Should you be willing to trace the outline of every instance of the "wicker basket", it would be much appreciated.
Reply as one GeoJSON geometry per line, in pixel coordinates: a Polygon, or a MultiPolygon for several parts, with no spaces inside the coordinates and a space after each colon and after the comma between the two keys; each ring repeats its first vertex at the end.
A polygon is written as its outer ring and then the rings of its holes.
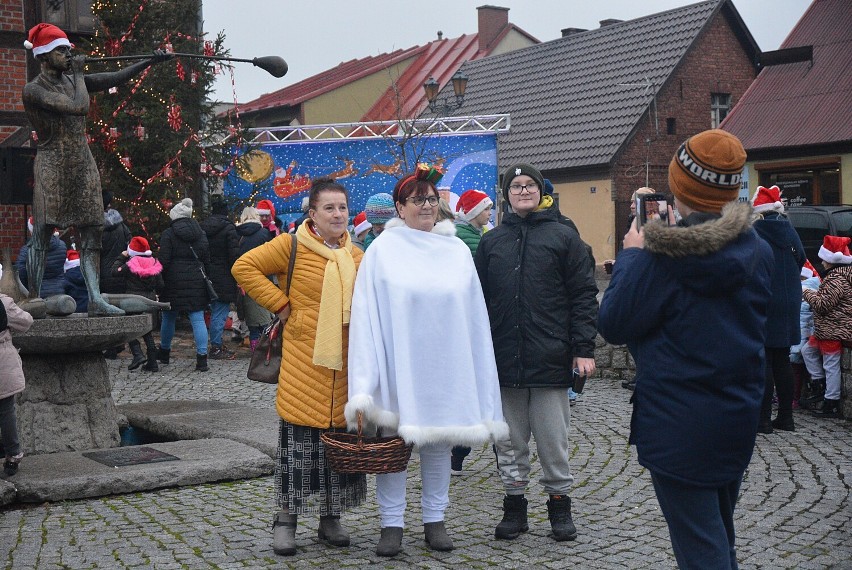
{"type": "Polygon", "coordinates": [[[363,437],[362,432],[362,415],[359,411],[358,418],[358,433],[329,432],[321,434],[321,439],[325,447],[325,454],[331,470],[341,473],[354,473],[377,474],[393,473],[405,470],[409,461],[413,445],[407,445],[401,437],[363,437]]]}

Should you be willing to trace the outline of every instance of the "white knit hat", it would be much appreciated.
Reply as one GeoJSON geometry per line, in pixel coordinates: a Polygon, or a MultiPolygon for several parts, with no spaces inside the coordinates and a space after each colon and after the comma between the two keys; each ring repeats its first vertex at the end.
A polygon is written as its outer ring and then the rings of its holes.
{"type": "Polygon", "coordinates": [[[191,218],[192,216],[193,201],[189,198],[184,198],[170,210],[169,215],[172,221],[181,218],[191,218]]]}

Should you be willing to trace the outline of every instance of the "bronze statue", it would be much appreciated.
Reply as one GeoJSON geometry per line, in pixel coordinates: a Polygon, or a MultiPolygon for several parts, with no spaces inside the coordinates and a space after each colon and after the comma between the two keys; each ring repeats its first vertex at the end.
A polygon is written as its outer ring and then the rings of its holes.
{"type": "Polygon", "coordinates": [[[72,56],[73,45],[57,26],[43,23],[31,28],[26,45],[41,64],[41,73],[23,88],[23,103],[30,122],[36,131],[38,144],[34,167],[33,222],[32,240],[28,255],[29,297],[38,297],[42,282],[46,252],[53,229],[75,226],[79,238],[81,268],[89,296],[88,315],[93,316],[125,314],[123,310],[108,303],[101,295],[99,283],[99,263],[103,223],[103,206],[99,173],[86,139],[85,120],[90,104],[89,93],[105,90],[124,83],[152,64],[171,59],[171,54],[155,50],[152,57],[118,71],[84,75],[85,56],[72,56]]]}

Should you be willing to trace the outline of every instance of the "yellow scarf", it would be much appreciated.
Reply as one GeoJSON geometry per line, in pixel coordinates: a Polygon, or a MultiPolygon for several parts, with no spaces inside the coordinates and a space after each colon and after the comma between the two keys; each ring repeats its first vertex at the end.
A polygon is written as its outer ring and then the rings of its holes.
{"type": "Polygon", "coordinates": [[[343,370],[343,326],[349,323],[356,268],[351,253],[352,244],[348,232],[345,233],[338,249],[331,249],[308,227],[311,222],[307,221],[299,226],[296,233],[300,243],[313,252],[328,260],[324,273],[312,364],[335,370],[343,370]]]}

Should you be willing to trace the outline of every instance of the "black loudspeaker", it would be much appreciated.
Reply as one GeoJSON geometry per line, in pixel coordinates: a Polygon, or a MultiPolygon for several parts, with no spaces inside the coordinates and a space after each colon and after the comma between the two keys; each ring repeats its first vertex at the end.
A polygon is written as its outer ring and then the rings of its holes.
{"type": "Polygon", "coordinates": [[[34,161],[36,153],[36,148],[21,148],[8,147],[0,149],[0,204],[31,204],[33,199],[34,175],[34,161]]]}

